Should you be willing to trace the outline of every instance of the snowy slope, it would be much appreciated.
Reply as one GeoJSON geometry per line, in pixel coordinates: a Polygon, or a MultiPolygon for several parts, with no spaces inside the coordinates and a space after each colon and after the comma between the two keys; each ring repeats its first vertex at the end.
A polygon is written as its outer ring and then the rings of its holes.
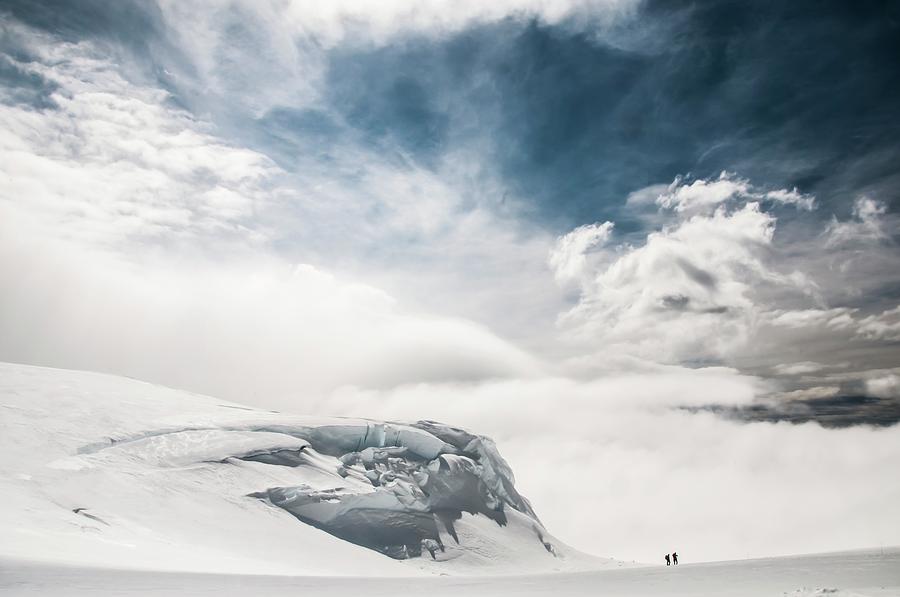
{"type": "Polygon", "coordinates": [[[92,596],[97,595],[209,595],[242,597],[248,595],[326,595],[330,597],[395,597],[399,595],[424,595],[431,597],[485,596],[492,597],[568,596],[649,597],[883,597],[900,595],[900,548],[881,551],[865,551],[686,565],[668,568],[664,566],[536,575],[405,578],[319,577],[210,575],[82,568],[18,562],[0,559],[0,594],[21,596],[40,595],[92,596]]]}
{"type": "Polygon", "coordinates": [[[409,425],[362,420],[302,417],[261,410],[113,376],[0,363],[0,492],[5,506],[0,510],[0,559],[58,564],[173,571],[345,576],[382,576],[436,573],[514,573],[616,567],[618,562],[589,557],[563,545],[545,530],[526,499],[516,492],[511,472],[490,439],[429,421],[409,425]]]}

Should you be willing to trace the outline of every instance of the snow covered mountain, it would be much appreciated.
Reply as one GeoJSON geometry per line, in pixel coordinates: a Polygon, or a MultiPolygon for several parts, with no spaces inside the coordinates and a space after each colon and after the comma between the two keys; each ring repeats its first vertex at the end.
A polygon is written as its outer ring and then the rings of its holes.
{"type": "Polygon", "coordinates": [[[0,511],[0,557],[86,565],[185,571],[376,576],[406,574],[573,570],[619,566],[618,562],[590,557],[565,546],[546,531],[526,498],[516,490],[512,472],[491,439],[429,420],[408,424],[356,419],[303,417],[255,409],[207,397],[107,375],[0,363],[0,488],[5,504],[0,511]]]}

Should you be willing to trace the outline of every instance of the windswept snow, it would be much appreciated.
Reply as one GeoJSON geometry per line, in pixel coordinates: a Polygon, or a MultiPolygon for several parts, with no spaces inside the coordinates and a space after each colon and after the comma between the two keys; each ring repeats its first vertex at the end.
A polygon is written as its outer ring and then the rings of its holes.
{"type": "Polygon", "coordinates": [[[68,597],[116,595],[213,595],[220,597],[255,595],[326,595],[330,597],[395,597],[402,595],[437,597],[481,596],[490,597],[585,596],[628,597],[895,597],[900,594],[900,548],[881,551],[877,550],[687,565],[672,567],[661,566],[540,575],[408,578],[249,576],[130,571],[78,568],[0,560],[0,593],[12,595],[64,595],[68,597]]]}
{"type": "Polygon", "coordinates": [[[516,490],[512,472],[491,439],[435,422],[407,424],[354,419],[303,417],[253,409],[206,397],[106,375],[0,363],[0,481],[5,506],[0,512],[0,557],[95,566],[212,572],[381,576],[427,573],[504,573],[586,569],[620,564],[579,553],[559,542],[542,525],[528,501],[516,490]]]}
{"type": "Polygon", "coordinates": [[[199,463],[221,461],[231,457],[250,458],[285,451],[297,452],[309,447],[309,442],[283,434],[215,429],[197,429],[154,434],[132,440],[115,442],[104,448],[81,449],[81,455],[60,459],[47,465],[52,467],[76,469],[82,466],[107,466],[120,460],[127,460],[152,466],[163,467],[186,466],[199,463]]]}

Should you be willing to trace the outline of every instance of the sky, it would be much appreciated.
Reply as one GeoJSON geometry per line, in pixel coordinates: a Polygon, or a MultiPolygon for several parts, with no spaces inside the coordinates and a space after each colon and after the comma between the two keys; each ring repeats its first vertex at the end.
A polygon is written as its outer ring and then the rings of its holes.
{"type": "Polygon", "coordinates": [[[892,0],[851,2],[662,2],[634,0],[362,1],[1,0],[0,13],[0,360],[119,374],[286,412],[447,421],[494,437],[548,529],[572,546],[601,555],[652,561],[673,550],[696,561],[900,544],[900,322],[900,3],[892,0]]]}

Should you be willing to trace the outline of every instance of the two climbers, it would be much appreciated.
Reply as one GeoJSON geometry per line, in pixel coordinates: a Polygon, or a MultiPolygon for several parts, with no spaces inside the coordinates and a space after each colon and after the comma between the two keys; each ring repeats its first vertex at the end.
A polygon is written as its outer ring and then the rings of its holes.
{"type": "Polygon", "coordinates": [[[673,552],[671,555],[667,554],[665,556],[666,565],[668,566],[673,564],[677,566],[678,564],[678,556],[677,552],[673,552]]]}

